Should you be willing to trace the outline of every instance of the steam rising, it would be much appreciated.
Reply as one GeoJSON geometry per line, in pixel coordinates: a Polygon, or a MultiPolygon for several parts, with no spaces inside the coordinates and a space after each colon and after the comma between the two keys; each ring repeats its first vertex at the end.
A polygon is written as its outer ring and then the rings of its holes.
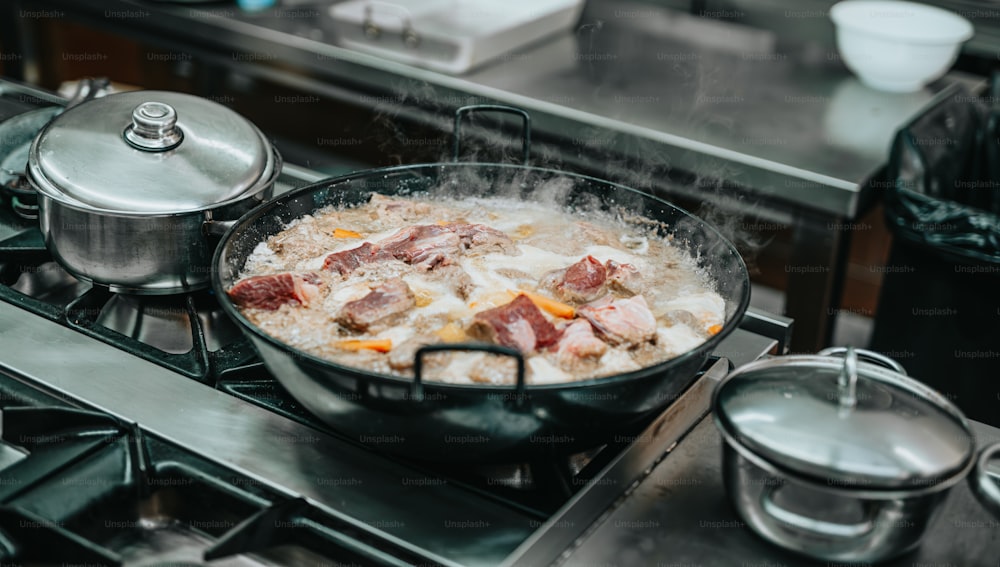
{"type": "MultiPolygon", "coordinates": [[[[748,228],[760,203],[721,179],[738,179],[737,173],[722,160],[707,159],[696,171],[682,170],[675,165],[675,155],[656,142],[604,128],[581,126],[570,140],[554,140],[560,133],[536,131],[531,163],[544,167],[588,174],[622,184],[674,203],[681,194],[694,215],[706,221],[736,246],[752,273],[756,272],[756,256],[771,239],[748,228]]],[[[394,96],[376,107],[375,125],[379,147],[391,163],[451,162],[455,108],[471,104],[496,103],[476,96],[458,94],[427,83],[402,78],[393,88],[394,96]],[[440,140],[414,143],[414,123],[419,123],[420,132],[434,132],[440,140]]],[[[711,112],[711,106],[721,100],[741,100],[739,77],[721,75],[718,57],[733,57],[733,53],[698,52],[694,57],[680,52],[662,62],[675,80],[684,81],[687,104],[660,105],[655,111],[668,113],[673,121],[698,137],[737,136],[733,118],[711,112]]],[[[629,57],[649,57],[648,45],[619,35],[614,41],[604,17],[586,17],[573,35],[579,55],[601,55],[603,51],[615,50],[616,64],[603,66],[599,57],[580,57],[577,63],[590,82],[592,100],[607,99],[612,92],[638,92],[646,88],[666,88],[661,83],[628,74],[629,57]]],[[[461,161],[516,164],[521,162],[519,119],[506,115],[484,113],[466,116],[462,123],[463,145],[461,161]]],[[[547,179],[534,196],[560,206],[571,200],[572,180],[547,179]]],[[[465,169],[451,182],[495,186],[495,180],[477,178],[473,170],[465,169]]],[[[516,198],[530,178],[514,178],[511,186],[498,192],[498,196],[516,198]]],[[[629,203],[615,203],[624,208],[643,206],[639,198],[629,203]]],[[[615,198],[624,198],[627,193],[621,192],[615,198]]]]}

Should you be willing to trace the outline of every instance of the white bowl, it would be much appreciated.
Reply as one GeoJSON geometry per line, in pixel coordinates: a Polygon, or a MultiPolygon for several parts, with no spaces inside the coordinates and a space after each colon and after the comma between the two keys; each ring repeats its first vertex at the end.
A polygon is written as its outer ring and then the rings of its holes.
{"type": "Polygon", "coordinates": [[[968,20],[950,11],[918,3],[887,0],[848,0],[831,6],[830,16],[836,27],[837,47],[846,66],[870,87],[890,92],[912,92],[920,89],[927,83],[944,75],[957,58],[961,44],[973,36],[973,28],[968,20]]]}

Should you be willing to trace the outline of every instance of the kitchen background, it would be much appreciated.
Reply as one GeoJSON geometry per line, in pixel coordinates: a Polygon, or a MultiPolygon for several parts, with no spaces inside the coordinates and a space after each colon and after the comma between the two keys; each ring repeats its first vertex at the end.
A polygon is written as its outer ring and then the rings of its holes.
{"type": "MultiPolygon", "coordinates": [[[[326,2],[283,0],[270,10],[249,13],[228,2],[150,2],[163,13],[144,12],[142,3],[10,2],[0,27],[0,73],[54,89],[83,76],[108,77],[122,86],[185,91],[207,96],[244,114],[275,139],[288,160],[333,174],[367,166],[433,161],[441,157],[450,124],[440,120],[411,119],[386,103],[393,97],[433,109],[458,106],[419,82],[400,97],[400,82],[373,93],[372,84],[351,85],[352,77],[339,72],[323,76],[324,58],[333,66],[337,56],[314,53],[305,66],[301,56],[285,57],[269,42],[240,41],[190,25],[221,19],[245,22],[321,42],[332,37],[326,2]]],[[[677,67],[709,77],[710,59],[684,59],[701,49],[740,56],[741,50],[762,50],[795,62],[796,72],[815,73],[816,67],[840,68],[828,11],[833,1],[730,1],[588,2],[575,35],[582,53],[591,48],[615,59],[577,57],[577,64],[588,66],[592,90],[629,82],[649,91],[641,76],[664,71],[672,81],[677,67]],[[676,50],[664,56],[663,48],[676,50]]],[[[828,291],[839,295],[824,309],[839,316],[833,334],[815,333],[809,327],[827,324],[829,317],[813,316],[800,322],[796,350],[814,350],[828,343],[867,345],[884,273],[871,267],[886,263],[892,241],[879,204],[864,203],[848,217],[832,215],[814,222],[848,228],[840,245],[847,247],[839,289],[828,291]]],[[[740,193],[742,219],[728,213],[724,224],[746,253],[756,285],[755,304],[782,313],[795,239],[795,221],[756,217],[758,203],[740,193]]],[[[956,69],[985,77],[996,67],[1000,9],[989,2],[936,2],[965,16],[975,25],[976,35],[964,48],[956,69]]],[[[670,155],[648,156],[660,148],[622,145],[609,149],[644,161],[642,179],[620,179],[648,186],[658,164],[668,163],[670,155]]],[[[889,101],[865,128],[854,130],[859,136],[880,128],[865,149],[890,141],[895,118],[889,101]]],[[[611,147],[610,140],[574,139],[567,145],[550,144],[548,155],[569,163],[597,146],[611,147]]],[[[817,112],[830,112],[832,106],[871,103],[843,90],[835,101],[828,92],[812,94],[817,112]]],[[[504,64],[536,55],[529,49],[486,65],[484,73],[505,73],[504,64]]],[[[707,167],[689,173],[713,190],[728,184],[707,167]]],[[[781,120],[781,104],[776,104],[772,120],[781,120]]],[[[812,137],[830,136],[817,125],[812,137]]],[[[702,127],[726,129],[722,121],[702,127]]],[[[704,203],[686,202],[695,211],[704,203]]],[[[672,178],[683,175],[674,167],[672,178]]]]}
{"type": "MultiPolygon", "coordinates": [[[[532,162],[590,174],[665,196],[719,227],[744,254],[754,286],[753,306],[795,319],[789,352],[812,353],[830,345],[872,346],[893,356],[980,422],[1000,426],[1000,394],[992,379],[1000,368],[1000,303],[995,297],[997,271],[982,263],[966,281],[952,263],[923,255],[891,258],[896,243],[881,203],[891,142],[897,129],[930,109],[968,98],[989,102],[987,90],[1000,62],[1000,7],[991,2],[934,2],[966,17],[976,29],[950,74],[915,94],[884,94],[864,87],[844,68],[835,45],[828,1],[588,1],[573,28],[459,74],[437,73],[336,48],[336,29],[329,15],[330,2],[283,0],[262,10],[247,10],[232,2],[13,0],[0,5],[0,75],[69,94],[80,77],[108,77],[117,88],[163,89],[198,94],[236,110],[262,129],[289,162],[332,176],[377,166],[449,160],[453,110],[471,102],[501,102],[527,108],[535,122],[532,162]],[[932,347],[911,337],[921,333],[947,347],[926,362],[932,347]]],[[[484,160],[516,161],[516,129],[504,121],[497,135],[471,128],[475,155],[484,160]]],[[[944,561],[955,548],[996,550],[996,536],[965,530],[938,536],[958,543],[929,548],[930,559],[944,561]]],[[[377,525],[409,541],[418,519],[387,508],[377,525]]],[[[452,535],[427,547],[448,557],[467,559],[473,545],[452,535]]],[[[330,484],[297,489],[326,504],[341,496],[330,484]]],[[[680,480],[719,475],[717,463],[704,470],[681,470],[680,480]]],[[[348,509],[372,495],[381,473],[345,505],[348,509]]],[[[680,494],[669,477],[646,497],[680,494]]],[[[215,449],[214,435],[176,434],[215,449]]],[[[582,548],[600,557],[603,539],[594,538],[582,548]]],[[[343,477],[361,477],[365,468],[350,462],[343,477]]],[[[517,527],[522,518],[509,519],[503,504],[498,523],[517,527]]],[[[513,547],[502,542],[490,550],[501,558],[513,547]]],[[[559,518],[532,515],[533,527],[559,518]]],[[[706,505],[728,519],[716,499],[706,505]]],[[[699,428],[698,440],[712,436],[711,428],[699,428]]],[[[434,500],[408,494],[421,507],[434,500]]],[[[382,467],[390,481],[397,469],[382,467]]],[[[717,441],[704,441],[717,455],[717,441]]],[[[959,507],[973,509],[969,496],[959,507]]]]}

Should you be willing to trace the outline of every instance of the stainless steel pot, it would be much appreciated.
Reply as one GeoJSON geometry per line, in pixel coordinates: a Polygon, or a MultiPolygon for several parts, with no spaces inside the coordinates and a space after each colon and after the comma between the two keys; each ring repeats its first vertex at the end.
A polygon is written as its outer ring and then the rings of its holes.
{"type": "Polygon", "coordinates": [[[977,458],[974,472],[969,477],[970,488],[987,510],[1000,520],[1000,470],[995,462],[1000,460],[1000,443],[994,443],[981,449],[977,458]]]}
{"type": "Polygon", "coordinates": [[[111,95],[81,104],[56,117],[35,137],[29,151],[27,178],[38,194],[40,226],[51,254],[66,270],[81,279],[110,287],[113,291],[141,294],[173,294],[207,287],[210,282],[210,266],[215,244],[209,233],[218,221],[234,220],[270,197],[281,168],[280,155],[256,127],[234,111],[206,99],[180,93],[157,91],[139,91],[111,95]]]}
{"type": "MultiPolygon", "coordinates": [[[[854,349],[846,349],[844,358],[830,356],[833,352],[759,360],[737,369],[718,386],[713,402],[715,421],[725,440],[723,459],[724,480],[732,505],[752,530],[778,546],[821,560],[841,562],[877,562],[894,557],[918,546],[950,488],[963,480],[976,461],[975,443],[970,427],[959,410],[939,394],[907,376],[901,367],[889,360],[891,368],[858,361],[854,349]]],[[[888,359],[870,352],[884,364],[888,359]]]]}

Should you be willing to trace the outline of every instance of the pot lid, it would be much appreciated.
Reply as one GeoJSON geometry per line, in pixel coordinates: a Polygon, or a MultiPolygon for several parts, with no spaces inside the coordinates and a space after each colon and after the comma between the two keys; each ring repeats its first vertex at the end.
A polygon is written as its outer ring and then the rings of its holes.
{"type": "Polygon", "coordinates": [[[275,159],[269,143],[254,125],[232,110],[210,100],[186,94],[161,91],[137,91],[110,95],[70,108],[53,120],[34,140],[29,156],[29,172],[39,191],[58,201],[88,208],[125,213],[180,213],[211,208],[245,196],[267,183],[275,166],[275,159]]]}
{"type": "Polygon", "coordinates": [[[853,349],[848,349],[843,359],[830,356],[788,356],[758,361],[737,369],[718,387],[714,401],[715,419],[725,435],[776,466],[832,487],[883,489],[929,487],[952,477],[970,463],[974,455],[974,438],[962,414],[947,400],[924,385],[900,373],[874,364],[858,362],[853,349]]]}

